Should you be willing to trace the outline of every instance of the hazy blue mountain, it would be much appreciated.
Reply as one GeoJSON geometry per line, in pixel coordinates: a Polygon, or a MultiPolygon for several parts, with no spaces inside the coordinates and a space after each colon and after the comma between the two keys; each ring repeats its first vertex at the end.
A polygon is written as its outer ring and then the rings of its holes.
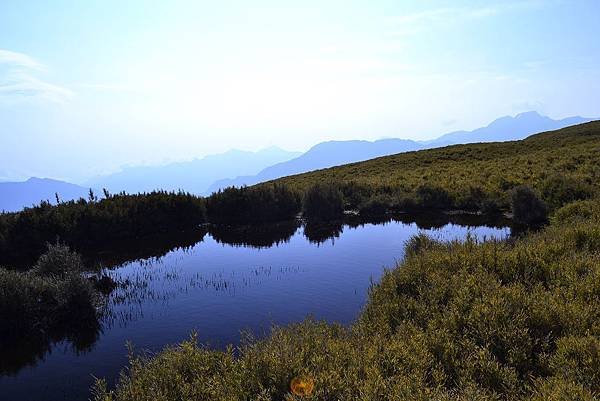
{"type": "Polygon", "coordinates": [[[516,140],[523,139],[535,133],[560,129],[569,126],[583,123],[593,120],[580,117],[571,117],[560,120],[554,120],[533,111],[516,115],[515,117],[507,116],[498,119],[489,124],[488,126],[471,131],[457,131],[446,134],[432,141],[424,142],[428,147],[437,147],[455,144],[483,142],[492,142],[516,140]]]}
{"type": "Polygon", "coordinates": [[[266,167],[299,156],[300,152],[289,152],[276,147],[272,147],[255,152],[233,150],[220,154],[212,155],[186,162],[173,163],[161,166],[150,166],[128,167],[119,172],[106,176],[97,177],[85,182],[89,186],[97,188],[105,188],[114,193],[124,191],[129,193],[146,192],[159,189],[176,191],[180,189],[197,194],[205,194],[211,183],[220,179],[242,175],[251,175],[256,174],[266,167]]]}
{"type": "Polygon", "coordinates": [[[23,182],[0,182],[0,211],[18,211],[22,209],[39,203],[43,200],[47,200],[54,204],[56,203],[55,193],[58,193],[60,200],[64,201],[88,197],[89,189],[84,187],[62,181],[44,178],[37,178],[33,177],[23,182]]]}
{"type": "Polygon", "coordinates": [[[557,121],[533,111],[519,114],[514,117],[508,116],[497,119],[485,127],[470,131],[456,131],[443,135],[432,141],[415,141],[395,139],[389,139],[372,142],[366,141],[334,141],[317,144],[308,151],[297,158],[268,167],[256,175],[252,176],[242,176],[232,179],[217,180],[210,188],[210,192],[230,186],[250,185],[286,176],[334,166],[408,151],[445,146],[456,144],[518,140],[539,132],[554,130],[590,121],[593,119],[578,117],[572,117],[557,121]]]}
{"type": "Polygon", "coordinates": [[[421,149],[423,145],[411,140],[393,139],[385,139],[372,142],[362,140],[340,141],[332,141],[320,143],[314,146],[305,153],[291,160],[276,164],[266,168],[256,175],[252,176],[242,176],[232,179],[219,180],[210,187],[210,192],[230,186],[250,185],[289,175],[360,161],[397,153],[421,149]]]}

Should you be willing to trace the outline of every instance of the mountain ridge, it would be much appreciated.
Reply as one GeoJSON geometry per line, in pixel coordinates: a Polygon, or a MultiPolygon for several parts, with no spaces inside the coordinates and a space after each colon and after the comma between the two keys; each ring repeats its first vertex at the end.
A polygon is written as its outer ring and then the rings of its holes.
{"type": "Polygon", "coordinates": [[[131,193],[142,192],[148,192],[159,189],[170,191],[183,190],[187,192],[198,194],[206,194],[209,186],[214,181],[227,176],[256,174],[262,169],[270,165],[298,156],[301,152],[291,152],[273,146],[255,152],[233,149],[219,154],[209,155],[189,161],[171,163],[161,166],[138,166],[126,167],[115,173],[90,179],[84,184],[98,188],[105,188],[112,192],[119,192],[123,191],[131,193]]]}
{"type": "Polygon", "coordinates": [[[254,176],[244,176],[216,181],[208,188],[213,192],[226,187],[233,186],[253,185],[291,175],[367,160],[378,157],[410,151],[440,147],[456,144],[506,141],[523,139],[530,135],[541,132],[558,129],[594,120],[577,116],[554,120],[535,111],[530,111],[511,116],[506,116],[496,119],[486,126],[469,131],[456,131],[444,134],[437,138],[429,141],[417,141],[401,139],[383,139],[375,141],[327,141],[315,145],[305,153],[294,159],[266,168],[254,176]],[[353,157],[349,154],[341,164],[338,159],[332,159],[326,162],[322,159],[322,147],[340,146],[335,152],[343,151],[342,147],[355,143],[368,144],[363,155],[353,157]],[[386,143],[391,146],[384,147],[376,154],[368,151],[378,144],[386,143]],[[394,144],[399,144],[395,148],[394,144]]]}
{"type": "Polygon", "coordinates": [[[89,188],[59,180],[47,178],[31,177],[25,181],[19,182],[0,182],[0,211],[13,212],[21,210],[26,207],[38,204],[44,200],[56,205],[56,194],[58,194],[60,201],[66,201],[78,199],[81,197],[87,198],[89,192],[89,188]]]}

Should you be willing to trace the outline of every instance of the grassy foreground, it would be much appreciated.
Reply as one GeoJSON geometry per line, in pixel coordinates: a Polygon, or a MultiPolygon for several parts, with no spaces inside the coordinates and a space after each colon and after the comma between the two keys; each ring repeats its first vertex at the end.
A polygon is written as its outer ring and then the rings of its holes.
{"type": "Polygon", "coordinates": [[[94,389],[95,401],[256,400],[529,400],[592,400],[600,398],[600,202],[580,201],[563,207],[554,214],[551,225],[542,231],[511,242],[436,243],[422,236],[410,241],[404,261],[394,269],[386,272],[380,283],[374,286],[364,311],[350,328],[310,320],[287,327],[275,327],[269,337],[259,340],[248,338],[239,349],[220,352],[197,345],[194,338],[151,357],[132,357],[130,367],[123,372],[115,389],[109,390],[105,382],[99,381],[94,389]]]}

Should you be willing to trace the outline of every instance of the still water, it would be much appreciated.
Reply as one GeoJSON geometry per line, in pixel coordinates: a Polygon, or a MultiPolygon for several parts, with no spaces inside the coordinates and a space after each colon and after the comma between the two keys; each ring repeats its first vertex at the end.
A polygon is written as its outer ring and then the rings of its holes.
{"type": "Polygon", "coordinates": [[[169,242],[173,249],[151,252],[135,249],[105,258],[107,264],[121,263],[107,270],[107,274],[123,284],[108,296],[100,327],[91,333],[79,333],[67,339],[55,339],[42,344],[16,346],[9,355],[0,355],[0,400],[13,401],[87,400],[90,396],[89,388],[96,377],[105,377],[111,384],[127,362],[127,342],[137,350],[158,351],[166,345],[180,342],[196,330],[200,341],[216,348],[239,343],[241,330],[249,330],[258,335],[267,334],[271,325],[300,321],[307,316],[347,324],[356,319],[367,298],[370,283],[379,279],[385,267],[391,267],[402,258],[404,243],[412,236],[421,232],[442,240],[464,239],[468,234],[480,240],[505,238],[511,234],[505,223],[485,223],[473,218],[445,217],[415,221],[404,217],[383,222],[348,222],[324,226],[304,225],[294,222],[256,228],[213,228],[178,247],[169,242]]]}

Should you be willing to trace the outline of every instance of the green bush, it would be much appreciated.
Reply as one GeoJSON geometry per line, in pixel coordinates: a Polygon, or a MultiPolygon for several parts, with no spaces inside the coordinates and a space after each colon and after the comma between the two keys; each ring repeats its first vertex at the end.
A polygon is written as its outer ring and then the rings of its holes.
{"type": "Polygon", "coordinates": [[[541,224],[547,221],[548,215],[547,206],[531,188],[527,186],[519,186],[513,190],[511,198],[511,205],[513,214],[513,218],[516,223],[524,225],[532,225],[541,224]]]}
{"type": "Polygon", "coordinates": [[[561,174],[556,174],[542,181],[540,185],[540,190],[542,198],[547,205],[552,209],[557,209],[566,204],[579,200],[584,200],[593,196],[593,187],[583,181],[568,177],[561,174]]]}
{"type": "Polygon", "coordinates": [[[342,192],[340,190],[337,185],[329,183],[320,183],[309,188],[304,195],[303,204],[303,215],[310,219],[335,219],[341,217],[344,211],[344,204],[342,192]]]}
{"type": "Polygon", "coordinates": [[[300,211],[301,204],[300,197],[297,193],[290,190],[285,186],[277,184],[254,187],[245,187],[239,188],[231,187],[213,194],[206,199],[207,216],[210,223],[238,223],[236,224],[274,222],[293,219],[300,211]]]}
{"type": "Polygon", "coordinates": [[[451,209],[453,206],[453,201],[448,191],[441,187],[426,183],[427,184],[420,185],[416,190],[416,195],[417,205],[421,208],[425,209],[442,210],[451,209]]]}
{"type": "Polygon", "coordinates": [[[0,338],[4,341],[12,341],[26,336],[35,337],[46,336],[53,332],[62,331],[69,327],[83,325],[94,326],[98,324],[96,307],[100,298],[91,281],[81,275],[82,265],[80,257],[62,245],[49,245],[46,253],[41,256],[35,268],[25,272],[12,271],[0,268],[0,338]]]}
{"type": "Polygon", "coordinates": [[[32,273],[40,276],[61,277],[71,274],[75,274],[83,272],[85,268],[80,255],[71,251],[68,246],[58,244],[48,246],[47,251],[41,255],[37,262],[32,269],[32,273]]]}
{"type": "Polygon", "coordinates": [[[360,205],[359,212],[361,216],[380,216],[385,214],[391,210],[393,206],[393,201],[389,197],[380,195],[372,198],[360,205]]]}
{"type": "Polygon", "coordinates": [[[600,220],[600,211],[597,206],[597,201],[593,200],[587,200],[585,201],[579,201],[568,204],[559,209],[553,214],[552,218],[553,224],[562,224],[577,221],[584,221],[596,219],[596,220],[600,220]]]}

